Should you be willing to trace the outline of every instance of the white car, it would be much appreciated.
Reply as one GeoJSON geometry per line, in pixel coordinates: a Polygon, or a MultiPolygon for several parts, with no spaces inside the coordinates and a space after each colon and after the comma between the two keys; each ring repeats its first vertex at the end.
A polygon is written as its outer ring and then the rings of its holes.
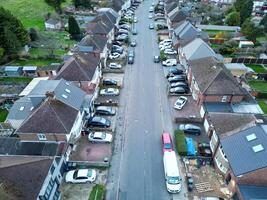
{"type": "Polygon", "coordinates": [[[172,40],[170,39],[166,39],[164,40],[160,42],[159,41],[159,45],[166,44],[171,44],[172,42],[172,40]]]}
{"type": "Polygon", "coordinates": [[[171,55],[177,54],[177,51],[176,51],[172,49],[165,49],[164,52],[164,54],[171,55]]]}
{"type": "Polygon", "coordinates": [[[109,143],[113,142],[112,141],[112,134],[107,133],[103,132],[91,132],[88,136],[88,140],[91,142],[109,143]]]}
{"type": "Polygon", "coordinates": [[[154,11],[154,7],[152,6],[150,6],[149,11],[149,12],[153,12],[154,11]]]}
{"type": "Polygon", "coordinates": [[[119,64],[115,63],[110,63],[109,66],[110,69],[120,69],[123,67],[119,64]]]}
{"type": "Polygon", "coordinates": [[[111,59],[115,59],[119,58],[121,54],[120,54],[116,52],[112,53],[109,55],[110,60],[111,59]]]}
{"type": "Polygon", "coordinates": [[[159,47],[160,50],[163,50],[172,48],[172,44],[171,43],[168,43],[164,44],[160,44],[159,47]]]}
{"type": "Polygon", "coordinates": [[[178,110],[181,110],[187,102],[187,98],[184,96],[180,96],[176,101],[174,104],[174,108],[178,110]]]}
{"type": "Polygon", "coordinates": [[[86,183],[90,182],[91,183],[95,181],[96,177],[96,170],[94,169],[75,169],[77,170],[72,170],[67,172],[65,177],[65,181],[69,183],[86,183]]]}
{"type": "Polygon", "coordinates": [[[100,95],[107,96],[115,96],[119,95],[119,90],[115,88],[108,88],[100,90],[100,95]]]}
{"type": "Polygon", "coordinates": [[[153,15],[151,13],[149,16],[149,19],[152,19],[153,17],[153,15]]]}
{"type": "Polygon", "coordinates": [[[166,67],[171,66],[176,66],[177,64],[177,60],[175,59],[167,59],[167,60],[162,62],[163,66],[168,66],[166,67]]]}
{"type": "Polygon", "coordinates": [[[135,22],[133,23],[137,23],[138,21],[137,17],[134,17],[133,21],[135,22]]]}

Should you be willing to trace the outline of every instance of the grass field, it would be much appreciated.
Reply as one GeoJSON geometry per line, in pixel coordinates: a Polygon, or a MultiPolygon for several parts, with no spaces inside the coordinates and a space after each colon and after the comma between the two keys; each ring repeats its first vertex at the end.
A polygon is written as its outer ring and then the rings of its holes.
{"type": "Polygon", "coordinates": [[[267,105],[265,101],[263,100],[258,100],[258,103],[264,113],[267,114],[267,105]]]}
{"type": "Polygon", "coordinates": [[[0,109],[0,122],[4,122],[5,121],[8,114],[8,111],[5,109],[0,109]]]}
{"type": "Polygon", "coordinates": [[[252,64],[246,64],[246,66],[252,69],[257,73],[262,73],[266,72],[266,70],[262,65],[252,64]]]}
{"type": "MultiPolygon", "coordinates": [[[[36,28],[40,30],[44,30],[44,17],[48,12],[53,13],[55,12],[53,8],[47,5],[44,0],[1,0],[1,6],[2,6],[6,9],[10,10],[12,14],[19,18],[22,22],[22,23],[27,29],[31,27],[36,28]]],[[[62,7],[63,7],[70,4],[72,0],[66,0],[62,7]]]]}
{"type": "Polygon", "coordinates": [[[249,84],[254,90],[262,92],[267,92],[267,81],[251,80],[253,81],[249,81],[249,84]]]}
{"type": "Polygon", "coordinates": [[[27,60],[17,60],[11,63],[11,65],[20,66],[26,66],[24,65],[34,66],[41,67],[49,65],[52,63],[61,63],[61,61],[60,60],[52,59],[29,59],[27,60]]]}
{"type": "Polygon", "coordinates": [[[0,80],[0,84],[1,82],[10,83],[27,83],[31,81],[32,79],[32,77],[1,77],[0,80]]]}
{"type": "Polygon", "coordinates": [[[222,45],[216,44],[211,44],[211,48],[215,49],[220,47],[222,45]]]}

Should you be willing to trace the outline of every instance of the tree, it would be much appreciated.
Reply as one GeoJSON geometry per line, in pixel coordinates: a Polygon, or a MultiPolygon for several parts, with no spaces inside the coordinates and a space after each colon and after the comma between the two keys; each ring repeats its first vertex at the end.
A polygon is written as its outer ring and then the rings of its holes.
{"type": "Polygon", "coordinates": [[[91,9],[94,7],[94,3],[90,0],[72,0],[75,7],[76,8],[81,7],[91,9]]]}
{"type": "Polygon", "coordinates": [[[241,25],[243,24],[248,17],[250,17],[253,9],[253,0],[236,0],[235,4],[234,5],[237,12],[240,12],[240,21],[241,25]]]}
{"type": "Polygon", "coordinates": [[[241,30],[241,32],[245,35],[247,39],[252,41],[255,42],[256,42],[257,35],[258,36],[262,34],[262,30],[255,26],[253,22],[250,21],[250,19],[247,19],[243,24],[241,30]]]}
{"type": "Polygon", "coordinates": [[[81,31],[80,33],[80,29],[79,26],[76,20],[73,16],[69,16],[68,23],[68,31],[71,35],[72,37],[77,39],[80,35],[81,31]]]}
{"type": "Polygon", "coordinates": [[[23,26],[21,22],[8,11],[1,7],[0,8],[0,20],[1,18],[0,25],[0,40],[1,48],[3,48],[5,54],[12,54],[17,53],[19,49],[29,41],[29,37],[28,33],[23,26]]]}
{"type": "Polygon", "coordinates": [[[62,12],[61,4],[66,1],[64,0],[45,0],[46,3],[50,6],[54,8],[57,13],[61,14],[62,12]]]}
{"type": "Polygon", "coordinates": [[[235,11],[230,13],[226,16],[225,22],[227,25],[232,26],[239,26],[240,24],[240,13],[235,11]]]}
{"type": "Polygon", "coordinates": [[[36,30],[37,29],[31,28],[30,27],[29,32],[30,40],[33,41],[37,40],[38,38],[38,34],[36,30]]]}
{"type": "Polygon", "coordinates": [[[261,21],[260,24],[261,26],[262,24],[264,32],[267,33],[267,15],[265,15],[261,21]]]}

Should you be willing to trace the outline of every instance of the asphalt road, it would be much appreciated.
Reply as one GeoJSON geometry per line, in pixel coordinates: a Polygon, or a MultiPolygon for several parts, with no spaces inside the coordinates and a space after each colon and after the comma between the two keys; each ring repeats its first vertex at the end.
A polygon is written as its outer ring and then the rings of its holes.
{"type": "Polygon", "coordinates": [[[179,194],[171,195],[166,190],[162,157],[161,135],[164,131],[173,133],[173,126],[168,103],[166,88],[166,81],[163,75],[163,70],[160,64],[153,63],[153,56],[159,54],[157,46],[157,38],[155,30],[149,30],[148,25],[154,20],[148,19],[149,13],[148,11],[152,1],[145,0],[136,11],[135,15],[138,19],[137,28],[138,33],[135,37],[138,45],[135,48],[135,64],[126,66],[124,86],[121,96],[120,106],[121,106],[118,116],[118,125],[114,151],[114,155],[111,162],[111,167],[108,179],[106,200],[162,200],[179,199],[184,200],[184,190],[179,194]]]}

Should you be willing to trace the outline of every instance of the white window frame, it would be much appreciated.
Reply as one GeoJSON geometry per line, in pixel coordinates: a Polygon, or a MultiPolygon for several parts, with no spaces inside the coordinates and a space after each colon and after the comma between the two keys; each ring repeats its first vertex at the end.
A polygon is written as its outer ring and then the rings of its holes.
{"type": "Polygon", "coordinates": [[[47,139],[45,134],[37,134],[38,139],[41,141],[46,141],[47,139]]]}
{"type": "Polygon", "coordinates": [[[228,96],[223,96],[221,100],[221,102],[227,102],[227,100],[228,96]]]}

